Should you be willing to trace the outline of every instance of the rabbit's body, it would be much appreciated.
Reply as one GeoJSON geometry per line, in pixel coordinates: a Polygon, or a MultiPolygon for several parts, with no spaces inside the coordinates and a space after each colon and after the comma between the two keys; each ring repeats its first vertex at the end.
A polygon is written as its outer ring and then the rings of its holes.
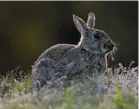
{"type": "MultiPolygon", "coordinates": [[[[110,52],[113,49],[114,45],[114,44],[104,31],[88,27],[89,26],[94,26],[93,22],[90,22],[91,19],[88,20],[88,24],[86,25],[84,21],[76,16],[74,16],[74,21],[78,30],[80,31],[82,37],[80,43],[77,45],[63,44],[59,44],[51,47],[44,52],[37,60],[33,66],[32,70],[33,80],[34,87],[37,87],[38,83],[35,82],[38,81],[39,81],[41,86],[42,85],[45,84],[46,81],[53,80],[61,77],[65,75],[66,77],[67,75],[67,79],[72,79],[74,76],[79,75],[84,73],[95,76],[103,73],[107,66],[106,57],[106,53],[110,52]]],[[[92,13],[88,18],[92,18],[93,17],[92,13]]]]}
{"type": "Polygon", "coordinates": [[[106,67],[106,63],[105,56],[104,54],[92,54],[91,52],[87,51],[83,48],[75,45],[65,44],[59,44],[54,46],[53,46],[48,49],[43,53],[42,54],[35,63],[33,67],[33,74],[34,80],[38,80],[41,81],[42,85],[47,79],[47,81],[59,78],[64,75],[67,76],[68,79],[72,79],[73,76],[79,75],[82,73],[90,74],[90,75],[94,76],[99,75],[103,73],[106,67]]]}

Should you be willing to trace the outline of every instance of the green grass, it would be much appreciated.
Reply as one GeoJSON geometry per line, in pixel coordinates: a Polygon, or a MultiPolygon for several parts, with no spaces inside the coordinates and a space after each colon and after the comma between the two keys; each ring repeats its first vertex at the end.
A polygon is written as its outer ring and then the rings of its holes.
{"type": "Polygon", "coordinates": [[[15,79],[15,71],[13,71],[8,75],[5,77],[1,77],[0,82],[0,109],[137,109],[138,100],[137,97],[137,83],[138,71],[138,67],[127,69],[129,68],[123,67],[120,63],[119,67],[113,70],[108,68],[107,75],[108,76],[102,75],[96,78],[88,77],[87,78],[87,79],[80,80],[74,79],[72,81],[72,85],[69,87],[65,88],[61,85],[58,86],[60,87],[54,88],[50,88],[50,89],[46,87],[42,88],[39,92],[35,93],[37,92],[32,91],[32,81],[31,76],[28,75],[24,76],[19,80],[15,79]]]}

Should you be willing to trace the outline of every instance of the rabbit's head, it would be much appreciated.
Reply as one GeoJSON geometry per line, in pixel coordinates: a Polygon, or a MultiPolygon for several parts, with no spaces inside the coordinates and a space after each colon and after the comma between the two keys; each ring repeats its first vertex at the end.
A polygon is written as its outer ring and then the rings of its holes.
{"type": "Polygon", "coordinates": [[[78,30],[81,34],[81,40],[78,45],[78,46],[82,47],[87,50],[93,53],[100,54],[105,54],[113,50],[113,49],[115,45],[115,44],[106,33],[102,30],[96,29],[94,28],[95,24],[95,16],[91,11],[88,15],[88,18],[87,23],[80,18],[75,15],[73,15],[73,20],[78,30]]]}

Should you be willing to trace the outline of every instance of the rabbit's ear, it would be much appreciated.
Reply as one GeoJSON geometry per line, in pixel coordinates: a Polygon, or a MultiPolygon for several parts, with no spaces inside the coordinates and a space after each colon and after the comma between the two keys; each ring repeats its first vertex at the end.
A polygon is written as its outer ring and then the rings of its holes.
{"type": "Polygon", "coordinates": [[[95,14],[92,12],[91,11],[88,15],[87,26],[91,28],[94,28],[95,26],[95,14]]]}
{"type": "Polygon", "coordinates": [[[87,25],[84,20],[83,20],[77,16],[75,15],[73,15],[73,20],[76,26],[76,27],[80,33],[81,33],[85,32],[88,28],[87,25]]]}

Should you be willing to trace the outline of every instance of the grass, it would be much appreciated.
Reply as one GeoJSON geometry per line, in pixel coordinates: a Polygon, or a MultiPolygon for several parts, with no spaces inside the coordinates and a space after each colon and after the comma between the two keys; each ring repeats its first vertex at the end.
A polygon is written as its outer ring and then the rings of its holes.
{"type": "Polygon", "coordinates": [[[23,76],[20,75],[20,79],[16,79],[16,75],[18,74],[18,78],[19,78],[19,71],[14,70],[9,73],[6,77],[1,77],[0,82],[0,109],[138,109],[137,105],[138,101],[137,96],[137,89],[138,71],[138,67],[130,68],[132,67],[128,68],[125,67],[121,64],[119,64],[119,67],[114,69],[110,68],[107,70],[107,74],[95,78],[89,77],[83,78],[83,80],[78,79],[76,78],[71,81],[71,86],[69,87],[63,87],[61,82],[57,82],[59,83],[58,87],[49,88],[47,87],[42,88],[39,92],[34,92],[32,89],[32,81],[31,76],[27,75],[23,76]]]}

